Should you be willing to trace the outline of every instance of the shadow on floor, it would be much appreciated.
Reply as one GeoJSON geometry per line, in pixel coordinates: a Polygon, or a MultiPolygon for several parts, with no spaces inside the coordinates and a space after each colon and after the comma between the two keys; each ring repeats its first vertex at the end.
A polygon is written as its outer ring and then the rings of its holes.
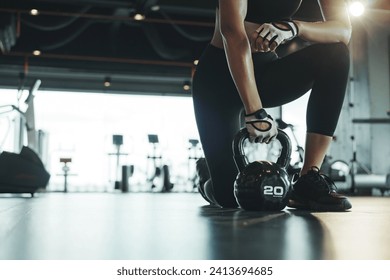
{"type": "Polygon", "coordinates": [[[205,206],[200,208],[200,216],[208,220],[209,226],[209,240],[210,254],[209,259],[265,259],[272,260],[295,259],[328,259],[328,251],[325,247],[326,231],[318,219],[306,211],[286,210],[279,212],[268,212],[246,211],[238,209],[223,209],[211,206],[205,206]]]}

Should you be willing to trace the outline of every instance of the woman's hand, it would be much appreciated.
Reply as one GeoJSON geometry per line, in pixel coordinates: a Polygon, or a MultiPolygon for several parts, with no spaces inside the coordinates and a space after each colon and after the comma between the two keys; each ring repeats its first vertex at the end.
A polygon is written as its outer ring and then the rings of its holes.
{"type": "Polygon", "coordinates": [[[273,51],[281,44],[287,41],[292,39],[297,36],[299,31],[297,25],[292,21],[281,21],[279,22],[265,23],[260,26],[250,37],[251,44],[251,48],[253,52],[266,52],[273,51]]]}
{"type": "Polygon", "coordinates": [[[268,143],[272,141],[278,134],[277,125],[276,123],[270,115],[269,116],[263,108],[253,113],[245,115],[245,121],[247,130],[249,134],[249,140],[251,143],[255,142],[268,143]]]}

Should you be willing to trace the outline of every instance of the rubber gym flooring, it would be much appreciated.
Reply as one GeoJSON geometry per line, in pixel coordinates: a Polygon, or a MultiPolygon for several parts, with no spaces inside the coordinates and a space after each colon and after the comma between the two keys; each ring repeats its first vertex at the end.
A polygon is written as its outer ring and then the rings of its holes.
{"type": "Polygon", "coordinates": [[[390,260],[390,197],[351,197],[353,208],[351,212],[339,213],[297,211],[287,208],[282,212],[263,213],[259,212],[249,212],[236,209],[221,209],[207,206],[199,194],[191,193],[41,193],[32,198],[28,197],[0,195],[0,259],[71,260],[105,260],[116,259],[159,260],[248,259],[345,260],[367,259],[374,260],[390,260]]]}

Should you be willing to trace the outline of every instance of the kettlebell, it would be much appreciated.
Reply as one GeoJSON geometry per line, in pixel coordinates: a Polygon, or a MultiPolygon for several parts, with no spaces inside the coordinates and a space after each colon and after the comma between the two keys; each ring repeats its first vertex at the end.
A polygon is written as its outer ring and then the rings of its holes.
{"type": "Polygon", "coordinates": [[[246,128],[242,128],[236,135],[233,141],[233,154],[235,163],[239,172],[234,183],[234,194],[237,202],[242,209],[246,210],[279,211],[284,209],[287,205],[290,192],[290,180],[286,169],[290,161],[291,151],[291,141],[287,134],[278,128],[278,134],[276,138],[281,144],[282,148],[281,153],[276,163],[268,161],[256,161],[249,163],[244,153],[244,142],[249,136],[246,128]]]}

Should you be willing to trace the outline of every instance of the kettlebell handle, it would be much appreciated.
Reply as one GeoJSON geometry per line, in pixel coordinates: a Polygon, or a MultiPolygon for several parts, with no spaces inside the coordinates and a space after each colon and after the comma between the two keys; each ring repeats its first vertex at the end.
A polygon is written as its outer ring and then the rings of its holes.
{"type": "MultiPolygon", "coordinates": [[[[246,128],[241,128],[234,138],[232,147],[233,149],[233,155],[235,163],[240,173],[248,163],[247,158],[244,153],[244,141],[249,138],[249,134],[246,128]]],[[[291,143],[290,139],[286,133],[282,130],[278,128],[278,133],[276,139],[281,143],[282,149],[281,153],[276,163],[283,168],[287,168],[290,162],[291,156],[291,143]]]]}

